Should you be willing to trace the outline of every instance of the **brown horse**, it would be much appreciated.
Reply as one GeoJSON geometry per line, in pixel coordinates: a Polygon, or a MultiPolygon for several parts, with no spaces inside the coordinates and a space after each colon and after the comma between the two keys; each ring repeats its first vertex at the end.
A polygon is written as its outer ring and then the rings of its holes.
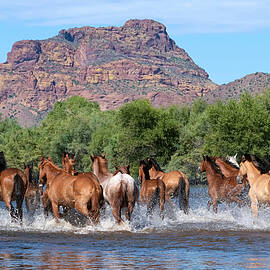
{"type": "Polygon", "coordinates": [[[238,184],[235,178],[231,177],[224,177],[224,176],[211,158],[207,156],[204,156],[199,168],[200,172],[206,172],[207,179],[209,187],[208,193],[212,200],[208,202],[208,211],[213,204],[214,213],[217,213],[218,202],[224,201],[229,202],[237,202],[240,207],[243,202],[239,199],[238,195],[240,191],[236,192],[234,189],[238,184]]]}
{"type": "Polygon", "coordinates": [[[82,174],[77,176],[73,176],[67,173],[48,160],[42,159],[39,165],[39,176],[42,183],[46,177],[47,181],[47,185],[44,194],[43,199],[44,209],[46,209],[50,201],[54,216],[57,222],[60,215],[59,210],[59,206],[70,208],[74,208],[82,214],[87,217],[91,220],[96,224],[98,223],[100,214],[100,206],[102,199],[102,194],[101,189],[96,188],[95,181],[97,181],[96,177],[92,174],[86,175],[82,174]]]}
{"type": "Polygon", "coordinates": [[[3,152],[0,152],[0,200],[4,201],[6,207],[10,212],[11,217],[17,219],[19,218],[22,222],[22,214],[23,216],[22,205],[23,201],[28,184],[27,178],[23,171],[19,169],[15,168],[7,168],[5,158],[3,152]],[[16,211],[15,211],[11,201],[16,201],[16,211]]]}
{"type": "Polygon", "coordinates": [[[70,174],[75,175],[76,172],[74,167],[75,167],[76,160],[71,155],[67,153],[63,153],[62,158],[62,166],[64,170],[65,171],[70,174]]]}
{"type": "Polygon", "coordinates": [[[108,163],[104,153],[103,155],[99,156],[91,156],[92,162],[92,170],[97,177],[98,177],[99,181],[103,188],[103,195],[105,200],[110,206],[112,210],[113,215],[117,224],[123,223],[123,220],[121,216],[121,209],[127,206],[126,214],[126,218],[130,221],[134,206],[138,196],[138,191],[134,179],[128,174],[119,172],[115,175],[111,174],[108,169],[108,163]]]}
{"type": "Polygon", "coordinates": [[[154,158],[149,157],[148,159],[147,157],[147,167],[151,169],[149,169],[149,173],[150,179],[154,179],[159,178],[162,180],[165,185],[165,200],[170,203],[170,198],[178,197],[179,201],[180,209],[182,209],[186,215],[187,213],[188,215],[189,205],[189,188],[190,190],[188,178],[186,176],[183,172],[176,170],[168,172],[167,173],[162,170],[154,158]]]}
{"type": "Polygon", "coordinates": [[[159,197],[160,213],[160,214],[163,219],[163,214],[165,199],[165,189],[166,189],[165,185],[162,180],[158,178],[156,179],[150,179],[149,172],[149,168],[147,168],[147,164],[143,161],[141,159],[139,169],[139,180],[141,181],[140,198],[139,202],[147,205],[147,212],[150,213],[153,208],[158,202],[159,197]]]}
{"type": "Polygon", "coordinates": [[[238,183],[238,176],[240,167],[236,165],[235,161],[234,163],[233,163],[226,159],[219,157],[210,157],[220,169],[225,178],[232,178],[232,182],[235,186],[230,192],[230,194],[233,194],[237,196],[239,195],[243,192],[247,194],[246,187],[248,190],[248,182],[246,177],[243,177],[241,181],[243,183],[238,183]]]}
{"type": "MultiPolygon", "coordinates": [[[[102,187],[99,182],[96,176],[91,172],[79,172],[75,170],[75,166],[76,162],[75,158],[72,157],[72,155],[65,153],[63,153],[62,160],[62,165],[63,167],[66,172],[72,175],[77,175],[75,176],[82,175],[89,176],[90,178],[96,186],[97,189],[100,189],[100,191],[103,195],[102,187]]],[[[123,173],[128,173],[129,175],[129,166],[127,167],[119,167],[119,169],[117,169],[123,173]]]]}
{"type": "Polygon", "coordinates": [[[251,201],[251,208],[253,212],[254,217],[257,218],[258,216],[258,204],[270,204],[270,179],[269,168],[265,167],[265,166],[259,159],[252,155],[244,154],[242,158],[240,165],[239,175],[242,179],[246,174],[249,184],[250,184],[249,197],[251,201]]]}
{"type": "Polygon", "coordinates": [[[26,166],[25,164],[25,168],[24,172],[28,180],[28,186],[25,195],[25,203],[27,211],[29,212],[33,210],[34,211],[39,208],[42,194],[43,194],[43,189],[42,184],[40,184],[36,181],[33,180],[33,164],[27,164],[26,166]]]}

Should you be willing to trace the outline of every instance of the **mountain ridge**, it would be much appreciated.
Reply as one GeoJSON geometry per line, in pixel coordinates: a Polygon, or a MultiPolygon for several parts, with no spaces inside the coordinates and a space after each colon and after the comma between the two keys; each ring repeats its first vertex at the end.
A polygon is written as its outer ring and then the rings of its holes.
{"type": "Polygon", "coordinates": [[[114,26],[97,28],[88,26],[60,30],[56,36],[43,40],[24,40],[15,42],[7,56],[7,61],[0,65],[0,111],[4,117],[17,118],[20,124],[24,126],[32,126],[38,124],[43,117],[51,110],[55,102],[64,100],[73,95],[78,95],[99,103],[101,110],[116,109],[125,103],[142,98],[147,98],[155,106],[168,106],[174,104],[189,104],[195,99],[201,96],[207,96],[216,92],[219,86],[210,80],[206,71],[195,64],[185,50],[177,46],[167,33],[166,28],[163,24],[150,19],[140,20],[133,19],[127,21],[123,26],[119,27],[114,26]]]}

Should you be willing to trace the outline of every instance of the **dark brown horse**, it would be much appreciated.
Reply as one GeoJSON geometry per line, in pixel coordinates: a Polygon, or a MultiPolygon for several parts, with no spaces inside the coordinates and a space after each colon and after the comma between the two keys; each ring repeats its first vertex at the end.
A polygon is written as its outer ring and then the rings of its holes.
{"type": "Polygon", "coordinates": [[[231,177],[225,177],[212,159],[208,156],[204,156],[199,169],[201,173],[202,172],[206,172],[207,179],[209,187],[208,193],[211,199],[208,203],[208,211],[213,204],[213,209],[216,214],[217,212],[218,202],[226,201],[227,202],[237,202],[240,207],[242,204],[242,200],[238,196],[241,190],[238,189],[239,185],[235,178],[231,177]]]}
{"type": "Polygon", "coordinates": [[[149,157],[148,159],[147,157],[147,167],[151,169],[149,169],[149,173],[150,179],[154,179],[159,178],[162,180],[165,185],[165,200],[170,203],[170,198],[178,197],[179,201],[180,209],[182,209],[183,210],[185,214],[187,214],[189,209],[189,188],[190,190],[188,178],[186,176],[183,172],[176,170],[168,172],[167,173],[162,170],[154,158],[149,157]]]}
{"type": "Polygon", "coordinates": [[[62,169],[58,167],[50,161],[45,159],[42,159],[39,165],[39,176],[41,181],[44,181],[45,177],[47,180],[47,185],[44,193],[43,200],[44,208],[45,210],[50,202],[51,204],[54,216],[57,222],[60,215],[59,210],[59,206],[70,208],[74,208],[82,214],[87,217],[91,220],[96,224],[98,223],[100,215],[100,205],[102,201],[102,193],[101,189],[96,187],[95,182],[97,180],[94,174],[73,176],[67,173],[62,169]],[[90,176],[93,178],[95,179],[91,179],[90,176]]]}
{"type": "Polygon", "coordinates": [[[22,205],[23,201],[28,184],[27,178],[23,171],[19,169],[15,168],[7,168],[5,158],[3,152],[0,152],[0,200],[4,201],[6,207],[10,212],[11,217],[17,219],[19,218],[22,222],[22,214],[23,216],[22,205]],[[11,201],[16,201],[16,211],[15,211],[11,201]]]}
{"type": "Polygon", "coordinates": [[[99,181],[103,188],[103,195],[105,200],[110,206],[112,210],[113,215],[117,224],[123,223],[123,220],[121,216],[121,209],[127,207],[126,216],[127,220],[130,220],[136,200],[137,200],[138,194],[137,188],[134,179],[128,174],[119,172],[115,175],[109,172],[107,159],[105,158],[105,154],[99,156],[91,156],[92,162],[92,170],[94,174],[98,177],[99,181]]]}
{"type": "Polygon", "coordinates": [[[43,192],[43,187],[38,181],[34,181],[33,176],[33,164],[31,163],[32,164],[27,164],[26,163],[24,172],[28,180],[28,186],[25,195],[25,202],[26,208],[28,212],[33,211],[34,211],[40,207],[41,199],[43,192]]]}
{"type": "Polygon", "coordinates": [[[165,200],[165,189],[166,189],[165,185],[162,180],[158,178],[156,179],[150,179],[149,173],[149,169],[144,161],[141,160],[139,165],[139,180],[141,181],[140,198],[139,202],[142,204],[146,204],[147,208],[147,212],[150,213],[156,204],[159,202],[160,208],[160,213],[161,217],[163,217],[163,213],[165,200]]]}

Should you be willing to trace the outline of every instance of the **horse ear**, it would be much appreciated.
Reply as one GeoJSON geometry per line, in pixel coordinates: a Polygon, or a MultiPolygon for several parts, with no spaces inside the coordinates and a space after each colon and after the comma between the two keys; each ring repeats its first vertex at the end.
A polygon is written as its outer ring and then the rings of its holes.
{"type": "Polygon", "coordinates": [[[127,169],[129,170],[130,169],[130,165],[128,163],[127,169]]]}
{"type": "Polygon", "coordinates": [[[92,161],[94,161],[94,156],[90,155],[92,161]]]}
{"type": "Polygon", "coordinates": [[[101,157],[104,158],[105,158],[106,154],[105,151],[102,155],[101,153],[101,157]]]}
{"type": "Polygon", "coordinates": [[[234,156],[235,161],[237,157],[237,152],[234,156]]]}

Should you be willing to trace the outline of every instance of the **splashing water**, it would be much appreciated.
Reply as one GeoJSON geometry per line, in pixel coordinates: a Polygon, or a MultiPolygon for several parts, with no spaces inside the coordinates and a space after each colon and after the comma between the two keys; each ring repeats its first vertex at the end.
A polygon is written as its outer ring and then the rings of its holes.
{"type": "Polygon", "coordinates": [[[84,234],[96,232],[108,232],[127,231],[135,233],[142,233],[180,231],[186,232],[193,231],[270,231],[270,209],[261,207],[259,211],[259,218],[255,223],[249,206],[245,206],[240,208],[235,204],[219,204],[218,209],[218,213],[214,214],[212,210],[207,211],[207,202],[209,198],[207,194],[207,187],[199,187],[191,187],[190,202],[190,210],[188,215],[185,215],[179,208],[176,202],[173,203],[173,207],[169,205],[165,205],[165,213],[163,221],[160,216],[158,206],[151,215],[147,215],[146,207],[137,204],[134,209],[132,216],[131,222],[126,221],[120,226],[115,223],[109,206],[106,207],[105,212],[101,214],[100,223],[96,226],[86,225],[82,223],[70,222],[61,219],[59,223],[56,223],[52,216],[46,217],[39,211],[33,215],[28,215],[24,208],[23,226],[11,221],[8,211],[4,209],[3,205],[1,202],[0,215],[0,231],[13,231],[36,232],[46,233],[51,232],[57,233],[62,232],[72,232],[76,234],[84,234]]]}

